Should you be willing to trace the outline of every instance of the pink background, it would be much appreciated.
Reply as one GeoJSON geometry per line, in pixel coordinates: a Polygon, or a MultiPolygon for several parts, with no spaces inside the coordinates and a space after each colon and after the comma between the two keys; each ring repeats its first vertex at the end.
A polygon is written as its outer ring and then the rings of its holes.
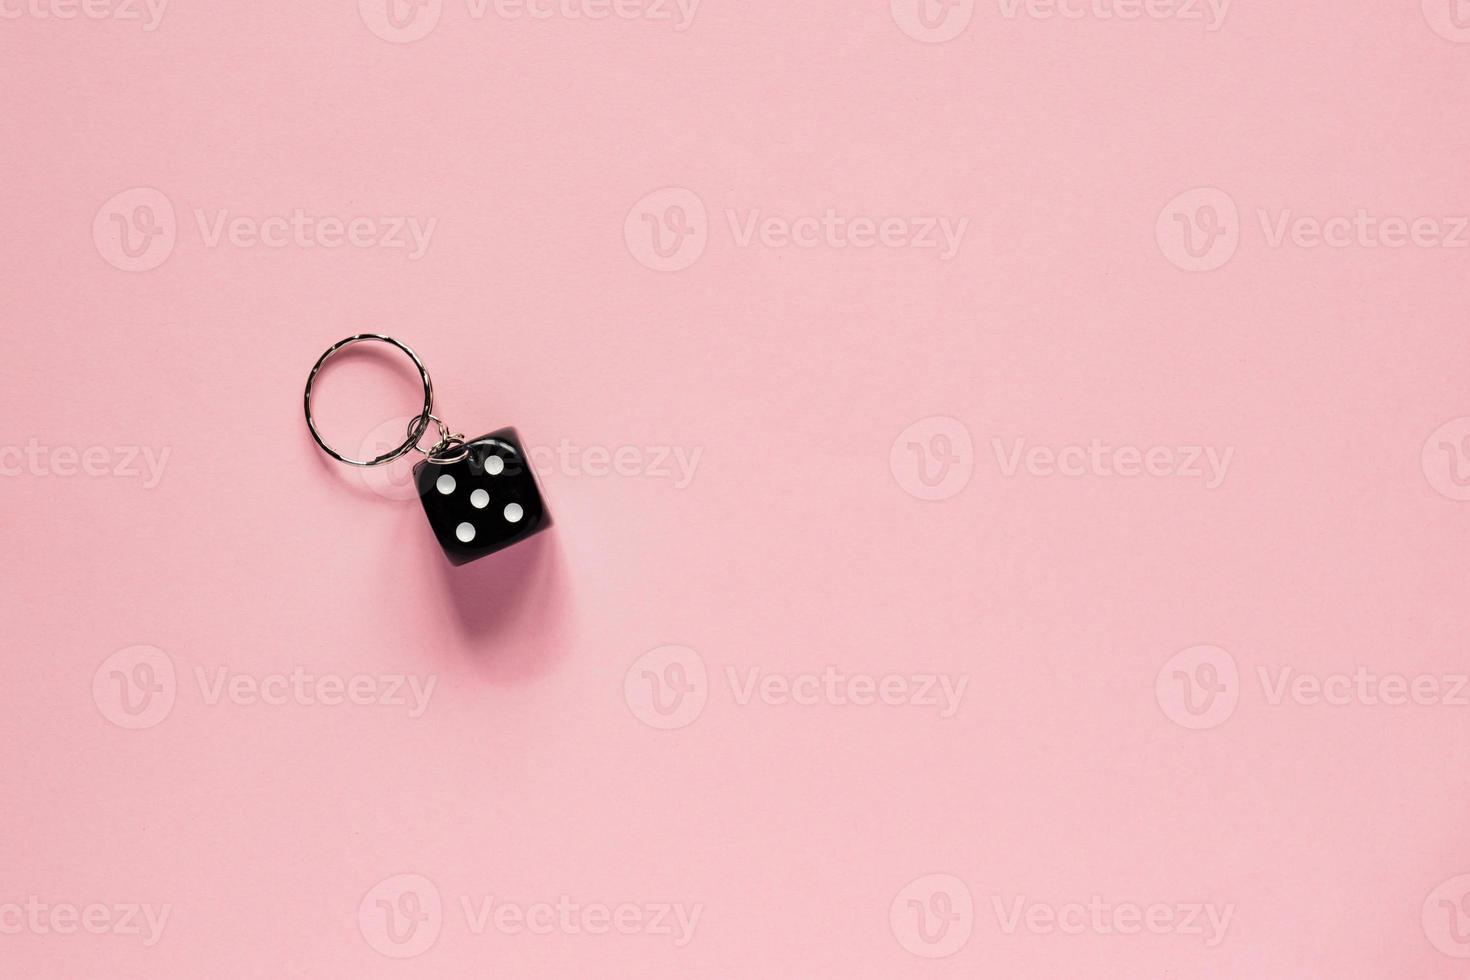
{"type": "MultiPolygon", "coordinates": [[[[907,2],[701,3],[687,31],[657,19],[512,19],[447,0],[425,37],[394,40],[372,3],[170,3],[160,22],[51,18],[10,0],[0,30],[5,367],[0,428],[6,679],[0,690],[0,975],[7,977],[841,976],[1450,978],[1466,972],[1470,706],[1272,703],[1258,673],[1458,676],[1466,670],[1468,504],[1454,478],[1470,466],[1466,250],[1272,244],[1257,215],[1451,217],[1470,213],[1462,109],[1470,62],[1445,0],[1236,0],[1223,22],[1008,16],[997,2],[927,11],[954,39],[932,44],[907,2]],[[299,395],[309,365],[331,341],[370,328],[415,345],[434,374],[439,414],[469,436],[514,423],[531,446],[638,447],[636,476],[543,463],[552,535],[456,571],[439,554],[416,501],[324,458],[306,437],[299,395]],[[208,244],[194,214],[436,218],[428,250],[208,244]],[[821,215],[969,219],[957,255],[920,248],[742,245],[728,217],[821,215]],[[701,905],[690,942],[663,934],[474,932],[460,902],[701,905]],[[924,705],[743,703],[727,672],[793,677],[834,666],[848,677],[943,675],[968,685],[952,717],[924,705]],[[992,443],[1061,446],[1230,447],[1225,478],[1004,473],[992,443]],[[1226,934],[1006,931],[994,908],[1092,900],[1233,909],[1226,934]],[[196,680],[228,675],[433,676],[428,708],[215,699],[196,680]],[[161,936],[63,934],[4,910],[29,902],[171,906],[161,936]],[[423,876],[443,903],[423,951],[383,939],[381,892],[402,911],[399,874],[423,876]],[[1207,203],[1227,202],[1218,268],[1191,272],[1165,206],[1180,196],[1201,229],[1207,203]],[[1235,709],[1193,729],[1170,659],[1201,644],[1219,695],[1235,709]],[[160,264],[133,272],[109,231],[158,199],[160,264]],[[148,646],[159,716],[126,728],[111,682],[137,677],[135,646],[148,646]],[[671,643],[698,715],[667,731],[651,702],[671,643]],[[692,233],[674,271],[657,271],[644,215],[692,233]],[[701,454],[687,487],[653,472],[656,447],[701,454]],[[123,447],[170,453],[156,486],[125,473],[123,447]],[[69,475],[61,448],[105,447],[107,476],[69,475]],[[958,476],[933,494],[905,461],[930,450],[958,476]]],[[[346,450],[416,409],[413,379],[391,360],[362,355],[325,379],[322,411],[346,450]]]]}

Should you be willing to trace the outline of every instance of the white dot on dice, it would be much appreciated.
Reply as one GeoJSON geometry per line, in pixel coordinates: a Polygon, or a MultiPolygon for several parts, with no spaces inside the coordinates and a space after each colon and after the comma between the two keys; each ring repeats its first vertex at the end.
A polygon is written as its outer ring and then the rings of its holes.
{"type": "Polygon", "coordinates": [[[506,520],[513,523],[521,520],[523,516],[523,510],[520,504],[514,503],[510,503],[504,509],[503,513],[506,520]]]}
{"type": "Polygon", "coordinates": [[[469,543],[474,539],[476,532],[474,526],[466,521],[458,525],[456,529],[456,536],[461,543],[469,543]]]}
{"type": "Polygon", "coordinates": [[[491,455],[487,457],[484,462],[484,469],[487,475],[498,475],[504,470],[504,461],[498,456],[491,455]]]}
{"type": "Polygon", "coordinates": [[[488,492],[483,489],[477,489],[470,495],[470,502],[472,506],[478,509],[484,509],[488,504],[490,498],[488,492]]]}
{"type": "Polygon", "coordinates": [[[449,495],[454,491],[456,484],[454,477],[448,474],[444,474],[439,477],[436,482],[436,488],[440,494],[449,495]]]}

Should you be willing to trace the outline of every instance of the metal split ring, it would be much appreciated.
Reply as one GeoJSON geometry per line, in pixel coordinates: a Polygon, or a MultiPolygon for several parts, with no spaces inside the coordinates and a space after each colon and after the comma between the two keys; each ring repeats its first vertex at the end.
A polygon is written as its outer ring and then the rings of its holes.
{"type": "Polygon", "coordinates": [[[421,420],[417,419],[410,420],[408,431],[409,436],[414,439],[413,450],[425,456],[427,461],[439,465],[448,465],[468,458],[469,452],[463,433],[452,433],[447,425],[436,416],[431,414],[427,417],[436,425],[439,437],[438,441],[425,450],[418,446],[418,438],[414,436],[416,424],[421,420]]]}
{"type": "Polygon", "coordinates": [[[375,334],[359,334],[338,341],[323,353],[311,370],[304,390],[304,411],[309,430],[316,444],[333,459],[354,466],[367,467],[388,463],[413,450],[423,453],[428,460],[442,465],[463,460],[469,453],[464,447],[463,436],[450,433],[448,427],[432,414],[433,402],[432,381],[423,363],[413,350],[391,337],[375,334]],[[406,440],[390,451],[369,460],[359,460],[345,457],[327,444],[318,431],[312,412],[312,391],[317,375],[330,358],[348,346],[366,341],[374,341],[389,344],[409,356],[418,371],[423,385],[424,400],[421,412],[410,421],[406,440]],[[439,440],[426,451],[418,448],[418,444],[432,420],[438,426],[439,440]],[[457,448],[461,454],[450,458],[450,453],[457,448]]]}

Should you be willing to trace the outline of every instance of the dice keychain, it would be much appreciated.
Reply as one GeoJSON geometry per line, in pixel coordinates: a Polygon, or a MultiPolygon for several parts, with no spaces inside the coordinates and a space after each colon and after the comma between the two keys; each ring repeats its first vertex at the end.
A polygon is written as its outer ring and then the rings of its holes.
{"type": "Polygon", "coordinates": [[[430,376],[416,352],[394,338],[376,334],[359,334],[340,340],[325,351],[310,371],[303,396],[307,427],[318,446],[333,459],[352,466],[369,467],[388,463],[414,451],[426,457],[412,468],[416,487],[431,528],[450,563],[461,565],[506,548],[553,525],[517,431],[509,426],[468,441],[433,414],[433,390],[430,376]],[[312,388],[319,372],[330,358],[351,345],[370,341],[387,343],[412,359],[422,381],[424,400],[421,413],[410,421],[404,443],[370,460],[351,459],[335,451],[319,434],[312,412],[312,388]],[[431,422],[436,426],[438,441],[425,450],[418,445],[431,422]]]}

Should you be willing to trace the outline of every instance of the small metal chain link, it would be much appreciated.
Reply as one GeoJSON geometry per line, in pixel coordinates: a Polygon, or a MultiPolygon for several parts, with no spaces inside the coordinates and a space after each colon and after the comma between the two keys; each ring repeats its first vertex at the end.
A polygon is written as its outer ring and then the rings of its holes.
{"type": "MultiPolygon", "coordinates": [[[[425,451],[415,444],[412,448],[425,456],[426,461],[438,465],[448,465],[462,461],[468,457],[469,450],[463,433],[452,433],[447,425],[442,420],[430,413],[427,417],[437,428],[439,439],[425,451]]],[[[422,416],[409,420],[409,430],[410,434],[422,416]]]]}

